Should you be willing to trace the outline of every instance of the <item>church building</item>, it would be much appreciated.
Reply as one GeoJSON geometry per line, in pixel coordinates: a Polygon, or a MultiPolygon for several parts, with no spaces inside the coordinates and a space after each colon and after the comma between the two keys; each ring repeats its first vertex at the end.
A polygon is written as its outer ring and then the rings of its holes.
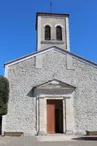
{"type": "Polygon", "coordinates": [[[10,87],[10,91],[8,107],[8,114],[2,117],[2,136],[6,132],[22,132],[26,135],[41,135],[61,133],[66,134],[86,134],[87,131],[97,131],[97,64],[70,52],[69,24],[69,14],[43,13],[36,13],[36,31],[37,37],[36,52],[30,54],[19,58],[9,62],[5,64],[5,77],[7,77],[9,81],[10,87]]]}

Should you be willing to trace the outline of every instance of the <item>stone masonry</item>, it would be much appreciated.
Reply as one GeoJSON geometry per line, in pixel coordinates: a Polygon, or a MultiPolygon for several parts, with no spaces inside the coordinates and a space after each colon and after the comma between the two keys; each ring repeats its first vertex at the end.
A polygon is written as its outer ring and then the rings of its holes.
{"type": "Polygon", "coordinates": [[[76,134],[84,134],[86,130],[93,131],[97,130],[97,67],[87,63],[87,62],[83,61],[76,57],[72,56],[71,55],[72,59],[73,69],[67,69],[67,54],[60,53],[57,49],[53,49],[42,53],[42,59],[43,59],[41,68],[36,68],[35,55],[33,58],[33,55],[28,59],[15,64],[9,66],[8,69],[8,77],[10,84],[10,95],[8,107],[8,113],[6,117],[6,127],[5,131],[7,132],[11,131],[17,131],[21,132],[21,131],[28,135],[34,135],[37,133],[36,128],[36,97],[34,97],[30,94],[33,87],[48,81],[49,80],[51,80],[56,79],[76,87],[74,95],[74,102],[73,106],[74,110],[74,124],[73,133],[76,134]]]}

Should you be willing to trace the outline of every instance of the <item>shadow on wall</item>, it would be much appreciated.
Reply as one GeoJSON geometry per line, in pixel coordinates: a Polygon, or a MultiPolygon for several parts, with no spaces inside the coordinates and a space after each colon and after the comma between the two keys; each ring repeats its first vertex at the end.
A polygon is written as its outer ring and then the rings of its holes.
{"type": "Polygon", "coordinates": [[[32,89],[32,91],[31,89],[27,95],[29,97],[34,97],[34,89],[32,89]]]}
{"type": "Polygon", "coordinates": [[[97,136],[88,136],[84,137],[72,138],[72,140],[76,140],[89,141],[97,141],[97,136]]]}

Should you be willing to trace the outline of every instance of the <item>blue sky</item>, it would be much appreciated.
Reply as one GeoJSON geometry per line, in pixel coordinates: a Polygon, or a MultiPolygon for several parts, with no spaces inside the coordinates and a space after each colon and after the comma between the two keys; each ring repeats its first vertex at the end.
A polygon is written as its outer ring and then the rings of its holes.
{"type": "MultiPolygon", "coordinates": [[[[35,26],[36,12],[49,12],[50,10],[50,0],[0,0],[0,74],[4,76],[4,70],[3,65],[4,63],[9,61],[20,57],[33,52],[36,51],[36,33],[35,26]]],[[[53,12],[56,13],[69,13],[70,15],[70,34],[71,52],[72,52],[90,60],[97,63],[97,0],[52,0],[53,2],[53,12]]]]}

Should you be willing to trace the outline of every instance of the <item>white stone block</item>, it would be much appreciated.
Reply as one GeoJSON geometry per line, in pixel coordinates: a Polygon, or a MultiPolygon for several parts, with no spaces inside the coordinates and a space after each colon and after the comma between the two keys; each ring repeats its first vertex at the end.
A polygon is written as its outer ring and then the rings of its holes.
{"type": "Polygon", "coordinates": [[[42,68],[43,58],[43,56],[42,55],[38,55],[37,57],[36,55],[36,68],[42,68]]]}

